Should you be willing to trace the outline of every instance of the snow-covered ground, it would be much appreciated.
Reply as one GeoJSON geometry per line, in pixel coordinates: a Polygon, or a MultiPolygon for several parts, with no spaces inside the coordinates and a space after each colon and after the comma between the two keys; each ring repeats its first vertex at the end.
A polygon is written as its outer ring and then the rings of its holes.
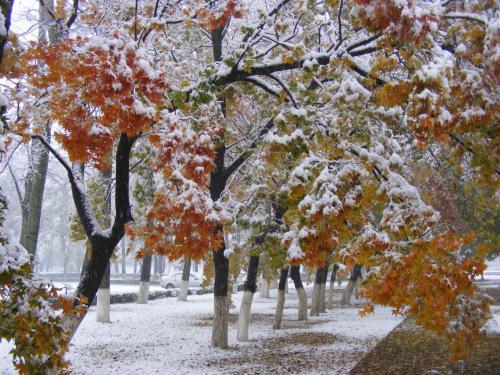
{"type": "MultiPolygon", "coordinates": [[[[306,323],[296,321],[297,303],[294,289],[290,288],[284,312],[284,330],[272,331],[272,316],[276,303],[275,290],[271,290],[271,298],[260,298],[257,292],[254,300],[249,343],[240,343],[236,340],[237,318],[242,292],[233,295],[232,319],[229,332],[230,350],[211,349],[210,344],[213,295],[190,296],[188,302],[178,302],[174,297],[152,301],[148,305],[120,304],[111,306],[112,324],[96,323],[95,311],[93,307],[74,337],[68,357],[72,363],[71,372],[75,374],[196,374],[227,374],[288,373],[287,368],[295,370],[291,373],[314,374],[346,374],[359,360],[400,322],[399,318],[393,316],[388,308],[377,307],[375,313],[363,318],[358,316],[359,307],[342,308],[337,307],[325,314],[312,318],[306,323]],[[325,367],[310,366],[313,361],[326,360],[325,367]]],[[[8,353],[9,345],[3,342],[0,346],[0,373],[6,375],[14,374],[8,353]]],[[[496,321],[491,322],[498,328],[500,311],[496,311],[496,321]]]]}
{"type": "MultiPolygon", "coordinates": [[[[255,317],[251,323],[250,334],[251,342],[239,343],[236,339],[237,323],[234,315],[230,327],[229,337],[231,349],[226,350],[212,349],[210,345],[211,327],[211,317],[213,310],[213,295],[190,296],[188,302],[178,302],[174,297],[152,301],[148,305],[120,304],[111,306],[112,324],[96,323],[94,308],[92,308],[74,337],[68,357],[72,363],[71,372],[75,374],[192,374],[253,373],[252,368],[263,365],[258,363],[237,364],[233,372],[226,364],[241,362],[239,358],[250,357],[265,350],[276,351],[276,357],[283,355],[279,349],[265,348],[261,344],[280,337],[284,339],[280,349],[291,349],[286,344],[288,337],[306,334],[325,333],[338,338],[338,343],[328,343],[328,349],[334,350],[342,366],[336,369],[342,374],[353,366],[360,353],[365,353],[399,323],[400,319],[392,316],[389,309],[377,308],[375,314],[361,319],[357,314],[358,308],[339,308],[315,318],[310,318],[308,323],[296,322],[297,306],[295,291],[291,288],[284,312],[284,330],[272,331],[272,316],[276,303],[275,290],[271,290],[271,298],[260,298],[257,292],[252,309],[255,317]],[[358,354],[347,363],[345,354],[353,349],[358,354]]],[[[0,373],[6,375],[15,373],[10,364],[9,345],[3,342],[0,346],[0,373]]],[[[292,345],[295,353],[326,349],[320,345],[315,349],[302,345],[292,345]]],[[[230,311],[235,315],[239,309],[242,293],[233,294],[233,305],[237,306],[230,311]]],[[[327,372],[331,373],[332,367],[327,372]]]]}

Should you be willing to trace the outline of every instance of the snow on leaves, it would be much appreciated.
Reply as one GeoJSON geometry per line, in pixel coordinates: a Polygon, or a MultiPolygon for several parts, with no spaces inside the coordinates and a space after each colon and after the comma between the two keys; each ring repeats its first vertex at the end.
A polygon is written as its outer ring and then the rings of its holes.
{"type": "Polygon", "coordinates": [[[72,161],[91,162],[100,167],[104,167],[114,140],[123,132],[130,136],[134,136],[147,129],[158,117],[164,94],[168,86],[165,73],[157,67],[148,54],[134,42],[126,42],[116,35],[111,38],[101,38],[97,37],[69,39],[55,46],[33,48],[24,57],[31,83],[38,89],[50,88],[50,117],[58,122],[65,131],[56,133],[55,137],[64,145],[72,161]],[[46,64],[41,68],[40,62],[46,64]]]}
{"type": "Polygon", "coordinates": [[[68,348],[68,339],[61,326],[61,321],[63,314],[73,312],[72,301],[61,295],[60,291],[48,282],[32,280],[33,274],[27,251],[21,246],[12,242],[3,231],[4,214],[7,208],[6,201],[0,190],[0,340],[12,340],[14,346],[11,352],[13,356],[13,362],[20,374],[44,373],[49,369],[56,367],[60,368],[61,373],[65,373],[68,363],[63,357],[68,348]],[[62,306],[63,312],[56,311],[62,306]]]}

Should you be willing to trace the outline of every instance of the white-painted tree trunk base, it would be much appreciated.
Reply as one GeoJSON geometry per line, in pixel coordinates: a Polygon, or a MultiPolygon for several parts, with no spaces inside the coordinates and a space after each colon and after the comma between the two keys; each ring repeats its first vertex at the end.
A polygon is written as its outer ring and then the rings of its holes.
{"type": "Polygon", "coordinates": [[[228,348],[228,309],[227,296],[214,296],[214,313],[212,334],[212,338],[211,342],[213,347],[224,349],[228,348]]]}
{"type": "Polygon", "coordinates": [[[349,305],[350,303],[350,299],[353,291],[356,284],[356,282],[349,280],[349,281],[344,291],[342,296],[341,305],[349,305]]]}
{"type": "Polygon", "coordinates": [[[330,281],[329,288],[328,296],[327,309],[331,310],[332,308],[333,310],[333,306],[334,288],[334,282],[330,281]]]}
{"type": "Polygon", "coordinates": [[[310,312],[310,316],[317,316],[319,313],[319,306],[320,288],[320,284],[316,283],[315,282],[313,286],[312,299],[310,312]]]}
{"type": "Polygon", "coordinates": [[[260,293],[260,297],[263,298],[269,298],[269,283],[266,279],[262,279],[260,293]]]}
{"type": "Polygon", "coordinates": [[[183,280],[182,279],[180,288],[179,293],[178,301],[187,301],[188,292],[189,288],[189,281],[185,280],[183,280]]]}
{"type": "Polygon", "coordinates": [[[146,304],[148,303],[149,295],[150,282],[141,281],[139,285],[138,298],[137,303],[142,304],[146,304]]]}
{"type": "Polygon", "coordinates": [[[110,323],[110,288],[103,289],[105,288],[99,288],[97,295],[97,302],[96,321],[103,323],[110,323]]]}
{"type": "Polygon", "coordinates": [[[326,283],[322,283],[320,284],[319,299],[319,310],[318,308],[319,313],[325,313],[326,311],[325,301],[326,297],[326,283]]]}
{"type": "Polygon", "coordinates": [[[296,289],[299,301],[298,318],[299,321],[303,321],[307,320],[307,294],[304,288],[299,288],[297,289],[296,289]]]}
{"type": "Polygon", "coordinates": [[[237,336],[238,341],[248,341],[249,337],[248,333],[249,331],[249,323],[252,301],[253,303],[253,295],[255,294],[248,290],[245,290],[243,294],[240,310],[239,319],[238,331],[237,336]]]}
{"type": "Polygon", "coordinates": [[[281,329],[282,320],[285,301],[285,291],[283,290],[278,290],[278,293],[277,304],[275,312],[273,325],[273,329],[278,330],[276,329],[281,329]]]}

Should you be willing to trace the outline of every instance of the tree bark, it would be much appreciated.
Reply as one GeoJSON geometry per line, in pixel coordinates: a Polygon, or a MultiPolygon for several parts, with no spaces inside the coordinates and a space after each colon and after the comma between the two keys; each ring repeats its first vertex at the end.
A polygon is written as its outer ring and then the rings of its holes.
{"type": "Polygon", "coordinates": [[[339,268],[338,264],[335,263],[333,267],[330,279],[329,288],[328,299],[327,308],[332,310],[333,306],[334,286],[336,279],[336,274],[339,268]]]}
{"type": "Polygon", "coordinates": [[[307,295],[305,291],[301,280],[300,271],[300,265],[295,265],[291,267],[290,276],[294,283],[295,288],[298,296],[299,302],[298,316],[298,320],[301,321],[307,320],[307,295]]]}
{"type": "Polygon", "coordinates": [[[244,291],[240,309],[239,320],[238,332],[237,337],[239,341],[248,341],[249,322],[252,302],[254,294],[257,288],[256,282],[258,270],[259,260],[259,256],[257,255],[255,256],[250,256],[247,272],[247,276],[246,280],[244,284],[244,291]]]}
{"type": "Polygon", "coordinates": [[[180,290],[178,300],[181,301],[186,301],[187,299],[189,287],[189,283],[191,264],[191,260],[186,254],[184,257],[184,263],[180,290]]]}
{"type": "Polygon", "coordinates": [[[342,298],[341,305],[349,305],[350,303],[350,299],[355,286],[358,280],[361,275],[361,267],[363,267],[359,264],[357,264],[353,267],[349,281],[343,293],[342,298]]]}
{"type": "Polygon", "coordinates": [[[273,325],[273,329],[278,330],[276,329],[281,329],[283,313],[284,306],[285,300],[285,289],[287,281],[288,275],[288,267],[281,269],[279,282],[278,287],[278,293],[277,304],[275,312],[273,325]]]}
{"type": "Polygon", "coordinates": [[[152,255],[144,255],[141,267],[140,283],[139,287],[138,298],[137,303],[142,304],[147,304],[148,302],[149,295],[150,279],[151,273],[152,255]]]}

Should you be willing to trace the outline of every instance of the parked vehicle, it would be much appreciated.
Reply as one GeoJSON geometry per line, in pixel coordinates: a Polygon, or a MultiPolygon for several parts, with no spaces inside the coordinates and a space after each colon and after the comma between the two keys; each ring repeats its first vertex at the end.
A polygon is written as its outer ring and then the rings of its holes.
{"type": "MultiPolygon", "coordinates": [[[[175,272],[168,275],[162,276],[160,282],[160,286],[167,289],[176,288],[180,288],[182,279],[182,272],[175,272]]],[[[203,277],[199,274],[192,272],[191,271],[189,281],[189,287],[200,287],[203,281],[203,277]]]]}

